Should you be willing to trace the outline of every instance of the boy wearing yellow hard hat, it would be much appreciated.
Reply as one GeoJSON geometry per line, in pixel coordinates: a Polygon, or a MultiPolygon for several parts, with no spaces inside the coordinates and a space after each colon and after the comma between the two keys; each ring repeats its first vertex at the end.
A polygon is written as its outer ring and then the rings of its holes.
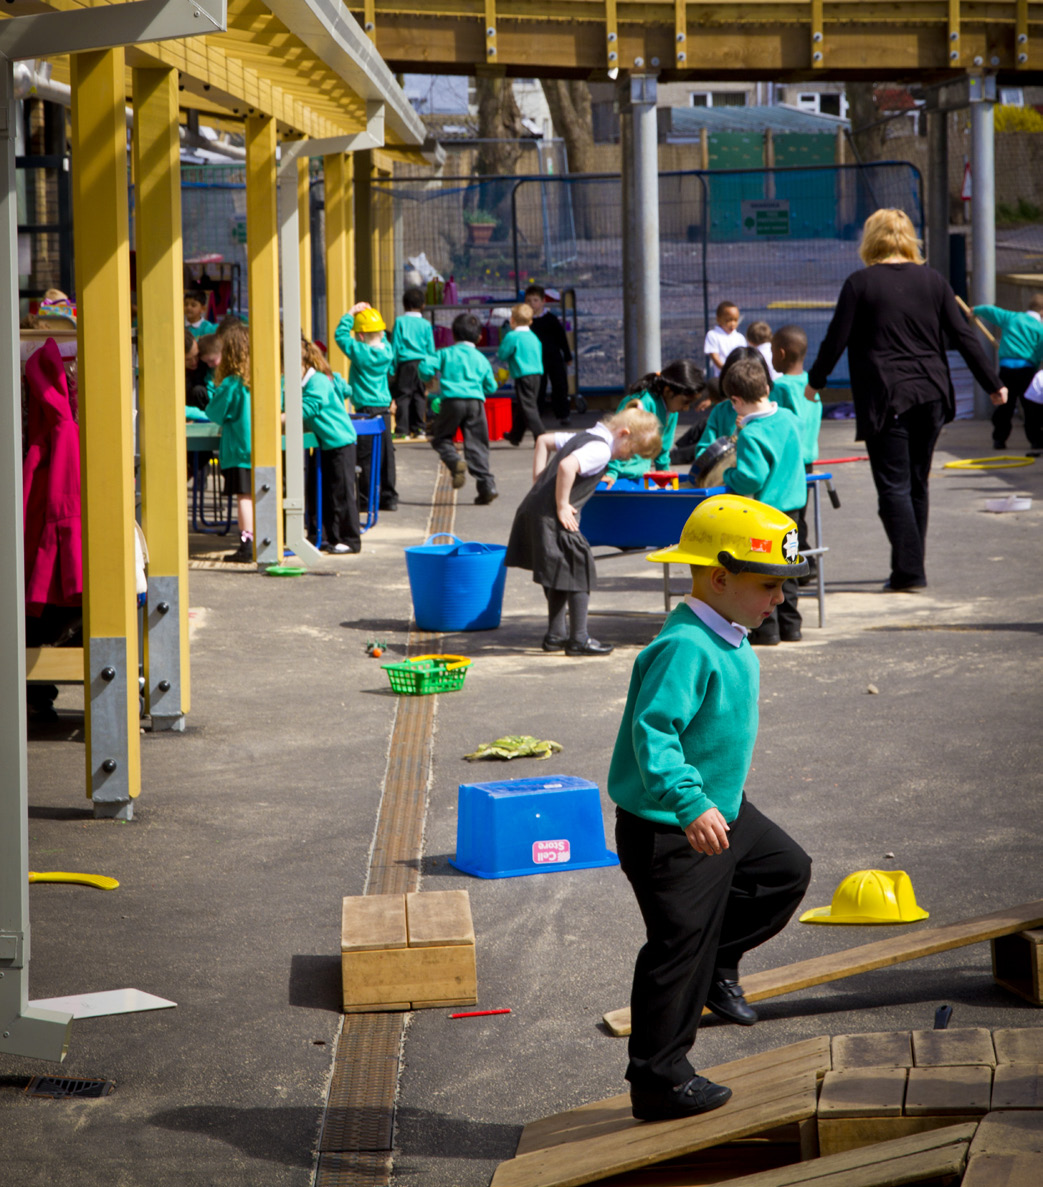
{"type": "MultiPolygon", "coordinates": [[[[398,506],[395,457],[391,429],[391,394],[388,377],[394,363],[394,352],[385,335],[386,325],[380,313],[366,302],[357,302],[341,319],[334,334],[335,342],[350,362],[351,402],[355,412],[367,416],[382,416],[379,498],[379,510],[394,511],[398,506]]],[[[361,435],[358,442],[358,462],[361,469],[359,508],[365,510],[368,506],[372,452],[372,436],[361,435]]]]}
{"type": "Polygon", "coordinates": [[[785,927],[810,881],[810,858],[781,828],[759,812],[743,795],[758,727],[759,663],[746,635],[766,620],[782,598],[783,580],[803,575],[808,565],[798,554],[797,526],[790,517],[765,504],[732,494],[706,498],[689,517],[677,546],[651,554],[649,560],[689,563],[693,591],[671,612],[657,638],[637,656],[609,772],[608,793],[617,805],[616,842],[621,865],[635,892],[648,937],[637,958],[632,987],[628,1077],[634,1116],[645,1121],[684,1117],[717,1108],[729,1099],[731,1090],[698,1075],[688,1059],[704,1005],[720,1016],[748,1026],[758,1020],[739,987],[740,957],[785,927]]]}

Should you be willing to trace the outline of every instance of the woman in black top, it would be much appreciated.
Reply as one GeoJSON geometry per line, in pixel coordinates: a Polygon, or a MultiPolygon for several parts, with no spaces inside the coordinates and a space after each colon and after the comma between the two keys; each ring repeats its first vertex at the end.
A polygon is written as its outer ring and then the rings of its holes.
{"type": "Polygon", "coordinates": [[[809,374],[807,393],[809,399],[823,387],[846,346],[856,415],[856,440],[865,440],[878,496],[879,514],[891,545],[891,575],[883,589],[897,592],[926,586],[924,556],[928,514],[928,478],[933,451],[942,426],[955,418],[955,399],[945,351],[957,350],[995,405],[1005,403],[1007,392],[958,307],[951,288],[939,273],[924,265],[913,225],[902,210],[882,209],[866,220],[859,254],[867,267],[847,277],[828,331],[809,374]]]}

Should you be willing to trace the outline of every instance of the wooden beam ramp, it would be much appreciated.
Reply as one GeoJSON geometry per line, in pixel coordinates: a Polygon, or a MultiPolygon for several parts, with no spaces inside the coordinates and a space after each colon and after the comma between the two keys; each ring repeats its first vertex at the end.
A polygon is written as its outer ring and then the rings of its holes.
{"type": "MultiPolygon", "coordinates": [[[[1043,899],[952,924],[903,933],[895,937],[743,977],[744,996],[751,1002],[775,997],[810,987],[980,942],[1043,926],[1043,899]]],[[[620,1037],[630,1034],[630,1008],[625,1007],[610,1011],[603,1016],[604,1023],[613,1035],[620,1037]]]]}
{"type": "Polygon", "coordinates": [[[830,1038],[823,1036],[708,1069],[703,1074],[732,1088],[733,1096],[721,1109],[693,1118],[653,1123],[639,1122],[632,1117],[628,1093],[529,1123],[522,1132],[516,1157],[499,1165],[490,1187],[576,1187],[708,1148],[814,1118],[817,1104],[817,1081],[831,1067],[830,1038]]]}

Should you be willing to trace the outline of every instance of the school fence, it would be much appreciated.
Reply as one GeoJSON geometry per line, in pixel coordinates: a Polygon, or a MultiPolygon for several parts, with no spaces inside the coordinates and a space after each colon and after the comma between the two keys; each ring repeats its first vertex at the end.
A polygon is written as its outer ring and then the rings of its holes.
{"type": "MultiPolygon", "coordinates": [[[[702,357],[703,339],[720,300],[738,303],[745,327],[755,320],[766,320],[773,329],[796,321],[807,331],[812,355],[822,339],[844,278],[859,265],[857,246],[862,223],[872,211],[886,206],[903,209],[923,236],[922,180],[917,169],[904,161],[868,165],[674,172],[659,175],[660,271],[663,358],[702,357]]],[[[396,228],[396,258],[383,266],[408,269],[421,254],[445,279],[454,278],[461,301],[510,303],[531,282],[576,290],[580,386],[583,391],[620,387],[623,375],[623,317],[622,198],[620,178],[612,174],[391,181],[375,188],[374,196],[396,228]]],[[[384,291],[401,291],[401,275],[388,276],[384,291]]],[[[847,380],[843,364],[834,378],[847,380]]]]}

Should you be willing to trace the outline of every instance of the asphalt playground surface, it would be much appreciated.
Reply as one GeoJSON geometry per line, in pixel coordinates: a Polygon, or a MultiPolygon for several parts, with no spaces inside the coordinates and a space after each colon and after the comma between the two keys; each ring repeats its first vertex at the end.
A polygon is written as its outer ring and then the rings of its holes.
{"type": "MultiPolygon", "coordinates": [[[[219,567],[192,569],[192,706],[186,733],[142,736],[143,787],[133,822],[94,821],[84,790],[81,690],[62,689],[57,724],[30,727],[29,868],[111,874],[119,890],[44,884],[31,887],[31,999],[132,987],[175,1001],[177,1008],[75,1021],[64,1065],[12,1058],[0,1063],[0,1182],[32,1187],[77,1181],[116,1187],[309,1186],[340,1018],[339,900],[363,892],[397,701],[366,641],[386,639],[392,659],[405,650],[412,606],[401,548],[424,541],[438,461],[423,443],[399,446],[401,506],[364,537],[363,551],[293,581],[219,567]],[[111,1078],[116,1089],[101,1100],[30,1099],[21,1089],[32,1074],[111,1078]]],[[[947,427],[935,458],[927,590],[896,596],[879,591],[889,569],[867,463],[833,467],[841,509],[824,508],[826,624],[819,629],[814,598],[804,599],[805,641],[760,651],[763,716],[747,795],[791,832],[815,860],[806,906],[826,905],[842,876],[861,868],[906,869],[931,927],[1043,897],[1040,752],[1043,464],[993,471],[941,470],[943,462],[990,453],[988,425],[962,421],[947,427]],[[1031,511],[989,514],[984,501],[1011,493],[1033,496],[1031,511]]],[[[623,1091],[627,1042],[607,1035],[601,1014],[628,1004],[631,964],[642,939],[639,915],[618,866],[485,881],[454,870],[459,783],[552,774],[580,775],[600,785],[609,848],[614,848],[605,779],[633,659],[662,621],[661,571],[642,554],[600,548],[591,632],[617,649],[606,659],[543,654],[544,600],[525,573],[510,572],[499,630],[446,636],[443,649],[474,658],[462,691],[438,696],[420,889],[468,889],[477,937],[479,1007],[511,1014],[450,1021],[447,1008],[414,1012],[406,1032],[396,1113],[393,1183],[421,1187],[486,1185],[528,1121],[623,1091]],[[550,761],[470,764],[461,756],[504,733],[529,733],[564,746],[550,761]]],[[[931,1027],[937,1005],[953,1005],[952,1026],[1038,1027],[1043,1014],[994,985],[986,943],[761,1002],[761,1021],[749,1030],[710,1020],[699,1030],[696,1067],[740,1057],[815,1035],[931,1027]]],[[[492,451],[501,497],[491,507],[474,507],[472,483],[460,490],[454,529],[459,538],[503,543],[529,478],[530,452],[499,443],[492,451]]],[[[795,922],[745,961],[745,973],[892,936],[896,928],[810,927],[795,922]]],[[[823,458],[860,456],[851,421],[823,422],[823,458]]],[[[229,542],[194,536],[193,555],[220,557],[229,542]]],[[[1016,425],[1009,455],[1025,447],[1016,425]]]]}

